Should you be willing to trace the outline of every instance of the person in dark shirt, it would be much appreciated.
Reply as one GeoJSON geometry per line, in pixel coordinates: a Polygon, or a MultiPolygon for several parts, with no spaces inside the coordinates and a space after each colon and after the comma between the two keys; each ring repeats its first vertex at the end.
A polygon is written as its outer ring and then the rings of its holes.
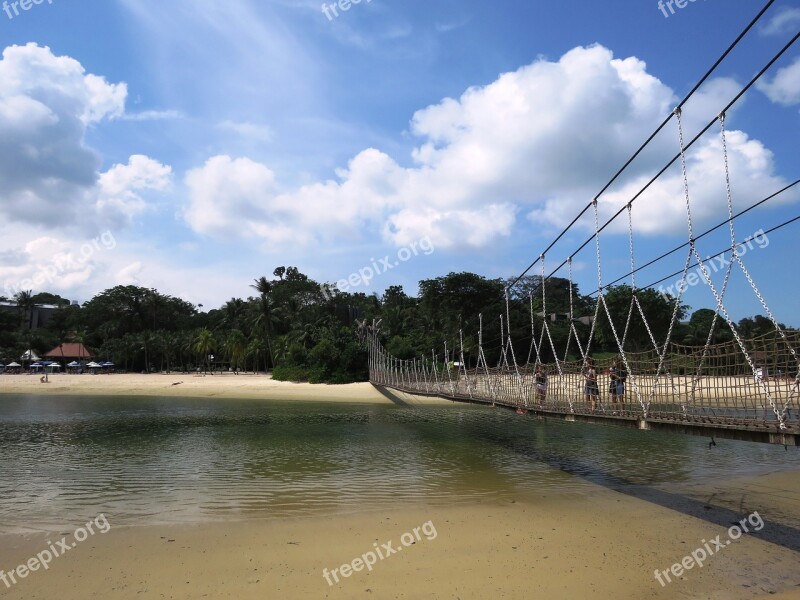
{"type": "Polygon", "coordinates": [[[599,390],[597,380],[597,372],[593,358],[587,357],[585,364],[583,374],[585,381],[585,399],[590,409],[590,412],[594,413],[599,395],[599,390]]]}
{"type": "Polygon", "coordinates": [[[609,370],[610,379],[609,386],[609,390],[612,406],[612,411],[618,411],[623,412],[625,409],[624,397],[625,393],[625,383],[627,376],[626,370],[622,362],[619,358],[615,358],[612,362],[611,368],[609,370]]]}
{"type": "Polygon", "coordinates": [[[544,406],[546,398],[548,382],[548,376],[543,366],[539,363],[536,367],[534,375],[534,382],[535,382],[537,398],[540,406],[544,406]]]}

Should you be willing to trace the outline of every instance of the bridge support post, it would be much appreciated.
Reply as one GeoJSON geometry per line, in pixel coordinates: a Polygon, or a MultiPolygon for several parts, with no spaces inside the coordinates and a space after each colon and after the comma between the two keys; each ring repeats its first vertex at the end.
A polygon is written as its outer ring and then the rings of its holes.
{"type": "Polygon", "coordinates": [[[651,428],[650,424],[645,420],[641,418],[638,422],[638,429],[641,430],[650,430],[651,428]]]}
{"type": "Polygon", "coordinates": [[[781,445],[788,446],[797,446],[797,436],[793,435],[789,435],[781,433],[774,433],[769,435],[769,440],[771,444],[781,445]]]}

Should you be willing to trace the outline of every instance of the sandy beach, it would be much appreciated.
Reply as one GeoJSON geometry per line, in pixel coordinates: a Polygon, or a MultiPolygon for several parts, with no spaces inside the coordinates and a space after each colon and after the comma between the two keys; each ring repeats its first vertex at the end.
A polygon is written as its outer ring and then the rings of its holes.
{"type": "Polygon", "coordinates": [[[268,375],[238,374],[226,373],[211,375],[172,373],[168,374],[86,374],[80,375],[50,374],[48,383],[41,383],[38,375],[0,375],[0,393],[27,394],[61,394],[195,397],[213,397],[251,399],[351,402],[357,403],[390,402],[368,382],[345,385],[320,385],[275,381],[268,375]]]}
{"type": "MultiPolygon", "coordinates": [[[[611,598],[627,600],[684,598],[738,600],[767,597],[786,600],[800,598],[800,561],[796,550],[747,534],[663,586],[655,577],[654,570],[666,571],[717,536],[726,541],[729,531],[724,527],[581,480],[579,493],[550,492],[510,502],[474,502],[457,506],[425,505],[370,507],[361,513],[291,518],[251,518],[246,520],[164,526],[115,526],[115,514],[104,514],[110,527],[106,533],[96,532],[47,565],[8,586],[0,580],[0,594],[11,599],[52,600],[161,598],[182,599],[211,598],[446,599],[611,598]],[[390,542],[398,551],[377,561],[369,571],[354,560],[390,542]],[[428,532],[405,547],[400,540],[426,523],[428,532]],[[342,564],[363,567],[344,577],[342,564]],[[338,582],[323,575],[339,568],[338,582]]],[[[263,375],[52,375],[48,385],[31,376],[0,376],[0,393],[171,396],[377,403],[391,402],[369,384],[322,386],[276,382],[263,375]]],[[[777,473],[691,490],[695,495],[714,494],[716,505],[734,509],[756,505],[770,527],[800,527],[800,478],[797,473],[777,473]]],[[[64,514],[64,527],[58,531],[38,531],[0,536],[0,569],[10,573],[65,536],[68,543],[85,521],[64,514]]],[[[403,396],[403,401],[420,403],[441,401],[403,396]]]]}
{"type": "MultiPolygon", "coordinates": [[[[96,534],[51,563],[47,571],[34,572],[2,593],[9,598],[44,599],[221,598],[376,598],[383,599],[590,598],[641,599],[702,598],[734,600],[756,598],[800,598],[797,552],[746,535],[663,587],[655,580],[654,569],[667,569],[719,534],[725,541],[727,529],[599,488],[591,491],[591,508],[587,510],[586,499],[554,495],[527,502],[450,507],[422,507],[386,509],[353,516],[269,520],[168,527],[113,527],[113,515],[107,515],[109,532],[96,534]],[[370,572],[363,568],[328,584],[322,570],[330,571],[387,543],[402,550],[378,560],[370,572]],[[400,539],[427,523],[426,533],[405,548],[400,539]]],[[[0,538],[0,566],[8,570],[41,552],[59,535],[39,533],[0,538]]],[[[797,478],[784,477],[781,492],[800,500],[797,478]]]]}

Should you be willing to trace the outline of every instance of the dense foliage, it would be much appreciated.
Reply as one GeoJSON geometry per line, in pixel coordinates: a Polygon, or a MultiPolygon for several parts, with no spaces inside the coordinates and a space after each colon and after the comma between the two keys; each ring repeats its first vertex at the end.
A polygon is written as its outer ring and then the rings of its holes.
{"type": "MultiPolygon", "coordinates": [[[[432,349],[441,352],[445,341],[454,350],[463,331],[467,362],[475,363],[480,319],[483,314],[484,347],[490,364],[498,359],[500,351],[500,314],[506,319],[505,290],[508,281],[487,278],[471,273],[456,273],[420,282],[418,298],[409,297],[400,286],[390,286],[381,297],[344,293],[334,294],[293,267],[278,267],[271,278],[261,277],[252,282],[253,295],[247,299],[232,298],[219,308],[204,312],[201,307],[151,289],[122,285],[104,291],[79,307],[56,295],[20,292],[13,300],[17,305],[16,311],[0,310],[0,362],[16,361],[29,348],[41,354],[64,342],[83,342],[99,359],[112,361],[121,369],[140,372],[173,371],[272,371],[274,378],[297,381],[342,383],[367,380],[367,353],[353,332],[356,319],[382,319],[381,336],[389,351],[401,359],[430,354],[432,349]],[[32,328],[34,308],[44,304],[58,306],[45,328],[32,328]]],[[[570,332],[569,314],[585,318],[595,313],[595,298],[581,295],[577,286],[564,279],[550,279],[543,300],[540,277],[527,277],[515,286],[508,313],[518,361],[525,361],[530,345],[531,302],[536,321],[549,320],[555,347],[564,348],[570,332]]],[[[715,312],[707,309],[696,310],[686,322],[688,307],[680,306],[673,342],[689,345],[705,345],[715,312]]],[[[655,339],[664,340],[675,305],[654,290],[639,290],[638,297],[655,339]]],[[[608,289],[606,299],[614,324],[626,323],[631,300],[631,288],[619,286],[608,289]]],[[[615,331],[602,309],[597,320],[593,352],[615,351],[615,331]]],[[[632,314],[625,344],[634,350],[650,347],[649,333],[638,311],[632,314]]],[[[772,323],[762,316],[740,320],[738,327],[746,338],[773,331],[772,323]]],[[[716,343],[732,340],[732,332],[720,317],[711,340],[716,343]]],[[[588,339],[590,320],[574,321],[580,338],[588,339]]]]}

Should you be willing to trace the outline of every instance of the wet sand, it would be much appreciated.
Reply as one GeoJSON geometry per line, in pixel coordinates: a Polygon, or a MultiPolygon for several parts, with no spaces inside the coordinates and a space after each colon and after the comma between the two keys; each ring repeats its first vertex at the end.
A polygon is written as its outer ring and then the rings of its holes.
{"type": "MultiPolygon", "coordinates": [[[[50,564],[48,571],[38,570],[8,589],[0,582],[0,592],[7,598],[45,599],[220,598],[264,599],[271,598],[484,599],[488,598],[627,599],[706,598],[732,600],[759,598],[800,598],[800,555],[795,551],[746,535],[663,587],[655,580],[654,569],[665,570],[719,534],[726,541],[727,529],[587,483],[583,494],[551,495],[522,501],[449,507],[416,507],[375,509],[361,514],[287,519],[251,519],[246,521],[173,526],[114,527],[114,515],[105,515],[112,528],[105,534],[95,534],[50,564]],[[402,547],[401,536],[430,522],[413,544],[375,563],[371,571],[362,570],[329,585],[322,575],[391,541],[393,548],[402,547]]],[[[0,536],[0,567],[7,571],[35,556],[63,534],[71,535],[86,520],[76,520],[57,534],[36,533],[0,536]]],[[[772,477],[770,485],[785,507],[800,513],[800,477],[795,473],[772,477]]],[[[765,506],[760,511],[767,520],[771,509],[765,506]]]]}
{"type": "MultiPolygon", "coordinates": [[[[729,531],[723,526],[583,481],[576,492],[519,497],[516,501],[440,506],[364,507],[364,513],[279,519],[266,517],[235,521],[164,526],[114,526],[115,514],[106,514],[111,530],[94,535],[9,588],[0,580],[0,595],[12,599],[119,599],[272,598],[481,599],[686,599],[748,600],[754,598],[800,599],[800,553],[765,537],[745,535],[706,559],[703,568],[694,567],[662,587],[653,571],[664,571],[719,535],[724,542],[729,531]],[[397,553],[376,562],[371,571],[362,570],[329,585],[322,575],[391,541],[393,548],[401,547],[401,536],[428,522],[435,528],[435,538],[425,534],[397,553]]],[[[200,377],[176,375],[55,375],[47,385],[30,376],[0,376],[0,392],[300,399],[317,401],[390,402],[370,385],[320,386],[275,382],[264,376],[229,375],[200,377]]],[[[755,508],[769,524],[762,533],[785,528],[791,536],[800,526],[800,472],[771,474],[694,486],[682,492],[745,516],[755,508]]],[[[65,516],[61,531],[0,535],[0,568],[6,573],[25,563],[65,535],[68,541],[88,517],[65,516]]],[[[432,401],[404,396],[404,402],[432,401]]]]}
{"type": "Polygon", "coordinates": [[[367,403],[390,401],[369,383],[360,383],[345,385],[320,385],[275,381],[268,375],[238,374],[226,373],[211,375],[173,373],[169,374],[92,374],[74,375],[58,374],[48,375],[49,383],[40,383],[40,376],[30,375],[0,375],[0,393],[29,394],[58,394],[195,397],[215,397],[249,399],[324,401],[367,403]]]}

